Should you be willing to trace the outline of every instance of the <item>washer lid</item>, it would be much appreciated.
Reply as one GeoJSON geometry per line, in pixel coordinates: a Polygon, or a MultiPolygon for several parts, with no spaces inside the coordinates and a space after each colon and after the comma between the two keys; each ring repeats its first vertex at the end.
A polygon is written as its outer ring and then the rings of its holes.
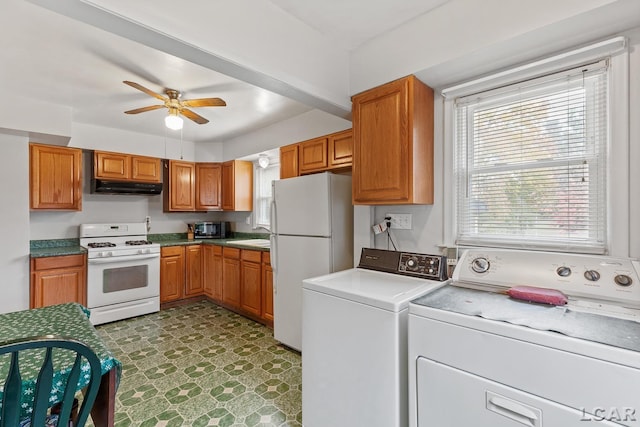
{"type": "Polygon", "coordinates": [[[365,304],[389,311],[398,312],[407,308],[410,301],[442,286],[449,282],[434,281],[369,270],[355,268],[326,275],[303,280],[303,288],[348,300],[365,304]]]}

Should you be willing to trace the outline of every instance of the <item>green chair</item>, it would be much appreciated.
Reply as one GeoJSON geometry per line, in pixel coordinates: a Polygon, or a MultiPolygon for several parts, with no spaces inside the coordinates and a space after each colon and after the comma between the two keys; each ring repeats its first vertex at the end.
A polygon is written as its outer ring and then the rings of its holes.
{"type": "Polygon", "coordinates": [[[45,336],[11,341],[0,344],[0,363],[10,363],[8,373],[2,389],[2,406],[0,410],[0,427],[12,427],[29,425],[35,427],[40,427],[49,425],[83,427],[87,420],[97,395],[101,380],[101,366],[98,358],[91,348],[79,341],[62,337],[45,336]],[[23,376],[29,368],[22,365],[37,366],[40,371],[33,374],[37,377],[33,394],[32,411],[25,417],[23,405],[27,378],[23,376]],[[83,394],[82,403],[76,417],[72,410],[79,384],[87,384],[83,394]],[[63,398],[58,402],[52,400],[52,391],[54,387],[63,398]],[[49,407],[55,405],[59,410],[59,415],[49,415],[49,407]],[[63,375],[66,380],[62,385],[57,378],[54,383],[54,373],[63,375]],[[57,366],[60,359],[66,360],[65,366],[57,366]]]}

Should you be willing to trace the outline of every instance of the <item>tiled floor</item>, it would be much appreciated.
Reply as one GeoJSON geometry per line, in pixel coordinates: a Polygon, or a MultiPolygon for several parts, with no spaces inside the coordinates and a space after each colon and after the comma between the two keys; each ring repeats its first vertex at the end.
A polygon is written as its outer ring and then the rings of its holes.
{"type": "Polygon", "coordinates": [[[300,355],[277,344],[270,329],[206,301],[202,301],[160,311],[155,314],[99,326],[98,331],[123,365],[123,375],[117,395],[116,426],[301,426],[301,359],[300,355]]]}

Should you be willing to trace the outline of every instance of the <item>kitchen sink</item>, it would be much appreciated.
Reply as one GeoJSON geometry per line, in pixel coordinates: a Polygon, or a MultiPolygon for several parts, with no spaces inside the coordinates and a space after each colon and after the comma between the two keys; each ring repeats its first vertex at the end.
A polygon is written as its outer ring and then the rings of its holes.
{"type": "Polygon", "coordinates": [[[263,248],[270,248],[270,240],[266,239],[250,239],[246,240],[235,240],[229,241],[229,243],[241,245],[252,246],[263,248]]]}

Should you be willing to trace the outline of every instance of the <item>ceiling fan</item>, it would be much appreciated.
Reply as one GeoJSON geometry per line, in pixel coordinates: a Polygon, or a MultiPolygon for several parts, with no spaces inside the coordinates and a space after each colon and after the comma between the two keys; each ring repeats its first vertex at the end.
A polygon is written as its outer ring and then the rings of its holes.
{"type": "Polygon", "coordinates": [[[126,114],[136,114],[163,108],[168,108],[169,114],[165,120],[167,127],[174,129],[182,129],[182,120],[178,115],[182,115],[199,124],[205,124],[210,121],[185,107],[226,106],[226,102],[220,98],[205,98],[185,100],[180,100],[181,93],[176,90],[167,88],[165,91],[166,96],[161,95],[146,88],[137,83],[129,81],[122,81],[126,84],[162,101],[163,105],[154,105],[125,111],[126,114]]]}

